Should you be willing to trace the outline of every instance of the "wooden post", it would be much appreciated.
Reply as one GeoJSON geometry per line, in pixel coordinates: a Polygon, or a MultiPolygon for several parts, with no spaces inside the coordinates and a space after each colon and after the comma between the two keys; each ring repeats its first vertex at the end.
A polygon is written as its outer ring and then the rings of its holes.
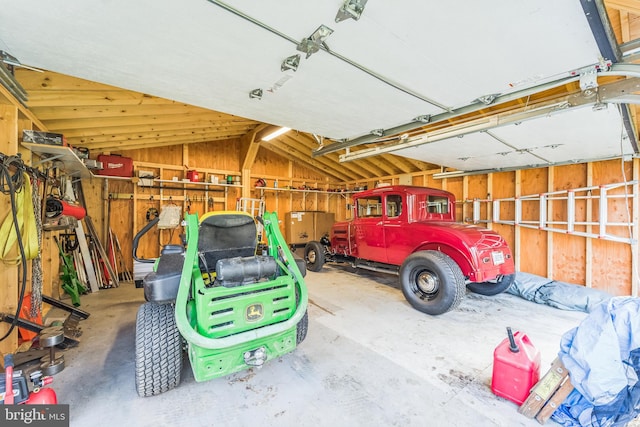
{"type": "MultiPolygon", "coordinates": [[[[552,278],[554,273],[553,268],[553,254],[554,250],[553,245],[553,233],[548,231],[547,232],[547,277],[552,278]]],[[[550,192],[554,191],[554,177],[555,167],[551,165],[548,169],[548,178],[547,191],[550,192]]],[[[549,203],[547,206],[548,211],[547,216],[548,220],[553,220],[553,204],[549,203]]]]}
{"type": "MultiPolygon", "coordinates": [[[[586,238],[585,255],[585,287],[592,287],[593,277],[593,264],[592,260],[593,256],[593,246],[591,238],[586,238]]],[[[586,209],[586,223],[591,223],[593,216],[593,205],[592,200],[587,200],[586,209]]],[[[587,180],[586,184],[588,188],[593,185],[593,163],[589,162],[587,165],[587,180]]],[[[592,225],[587,225],[586,230],[587,233],[592,233],[592,225]]]]}
{"type": "MultiPolygon", "coordinates": [[[[7,155],[12,155],[18,153],[18,109],[16,105],[0,104],[0,152],[7,155]]],[[[5,264],[0,262],[0,269],[2,286],[0,286],[0,312],[5,312],[15,316],[18,302],[19,282],[20,278],[18,272],[19,266],[5,264]]],[[[18,343],[18,332],[16,327],[13,332],[4,340],[0,342],[0,352],[5,353],[10,353],[16,350],[18,343]]],[[[11,211],[11,205],[9,196],[3,195],[0,200],[0,220],[3,220],[11,211]]],[[[0,322],[0,337],[4,336],[8,330],[10,325],[4,322],[0,322]]]]}
{"type": "MultiPolygon", "coordinates": [[[[513,254],[515,265],[515,271],[520,271],[520,263],[522,251],[521,250],[521,228],[517,223],[514,227],[514,249],[513,254]]],[[[521,190],[522,185],[521,184],[522,175],[521,170],[515,170],[515,185],[514,189],[515,197],[518,198],[522,195],[521,190]]],[[[521,221],[523,218],[516,218],[516,221],[521,221]]],[[[518,211],[516,208],[516,215],[518,211]]]]}
{"type": "Polygon", "coordinates": [[[632,261],[631,270],[631,296],[638,297],[640,276],[638,271],[640,262],[638,251],[638,242],[640,231],[639,216],[640,218],[640,198],[638,181],[640,178],[640,159],[636,157],[633,161],[633,180],[637,183],[632,186],[633,195],[634,195],[632,207],[632,237],[635,241],[631,246],[632,261]]]}

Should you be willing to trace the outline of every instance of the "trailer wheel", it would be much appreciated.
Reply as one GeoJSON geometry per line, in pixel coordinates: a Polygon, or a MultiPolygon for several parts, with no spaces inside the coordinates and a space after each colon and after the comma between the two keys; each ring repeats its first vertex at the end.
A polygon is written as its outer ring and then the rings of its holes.
{"type": "Polygon", "coordinates": [[[296,336],[296,344],[298,345],[303,342],[306,337],[308,329],[308,313],[306,310],[305,313],[301,320],[299,321],[297,325],[296,336]]]}
{"type": "Polygon", "coordinates": [[[421,251],[410,255],[400,267],[400,282],[403,293],[408,302],[416,309],[427,314],[434,315],[442,314],[457,307],[466,293],[465,280],[460,268],[449,256],[437,251],[421,251]]]}
{"type": "Polygon", "coordinates": [[[304,258],[306,262],[307,269],[314,272],[318,272],[321,270],[324,263],[325,262],[324,249],[323,245],[319,242],[315,241],[311,241],[305,245],[304,254],[304,258]]]}
{"type": "Polygon", "coordinates": [[[493,296],[501,293],[508,289],[515,280],[515,273],[513,274],[500,276],[500,278],[496,280],[477,283],[471,283],[467,284],[467,288],[472,292],[487,296],[493,296]]]}
{"type": "Polygon", "coordinates": [[[176,325],[173,304],[160,304],[147,302],[138,309],[136,321],[136,350],[135,354],[136,388],[139,396],[144,397],[156,395],[167,391],[179,385],[183,362],[182,351],[182,338],[176,325]]]}

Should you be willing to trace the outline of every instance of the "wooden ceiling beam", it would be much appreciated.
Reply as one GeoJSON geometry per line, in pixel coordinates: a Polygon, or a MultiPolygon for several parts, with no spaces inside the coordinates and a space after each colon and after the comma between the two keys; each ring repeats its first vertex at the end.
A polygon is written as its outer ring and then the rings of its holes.
{"type": "Polygon", "coordinates": [[[640,15],[640,3],[636,0],[605,0],[605,5],[614,9],[631,13],[635,15],[640,15]]]}
{"type": "Polygon", "coordinates": [[[343,172],[338,171],[333,168],[328,167],[316,160],[296,150],[292,147],[280,141],[274,140],[269,141],[263,141],[261,144],[264,148],[269,150],[293,161],[302,163],[304,166],[330,176],[339,181],[346,181],[350,179],[348,175],[343,172]]]}
{"type": "Polygon", "coordinates": [[[167,115],[134,115],[119,117],[99,117],[60,119],[51,119],[45,120],[50,129],[68,130],[75,129],[85,129],[114,127],[143,125],[152,126],[159,123],[177,123],[204,120],[208,120],[213,122],[222,121],[228,121],[242,123],[249,123],[258,124],[258,122],[247,119],[236,118],[232,116],[220,113],[210,112],[202,113],[191,113],[167,115]]]}
{"type": "Polygon", "coordinates": [[[437,165],[426,162],[419,160],[408,158],[404,159],[411,163],[416,167],[417,171],[425,171],[435,169],[440,167],[437,165]]]}
{"type": "Polygon", "coordinates": [[[240,158],[242,166],[241,171],[249,171],[253,165],[260,147],[260,139],[258,139],[258,135],[266,129],[269,128],[269,125],[262,124],[252,128],[242,136],[240,140],[242,149],[242,153],[240,158]]]}
{"type": "Polygon", "coordinates": [[[71,91],[94,90],[118,90],[127,91],[127,90],[104,84],[82,79],[75,77],[46,70],[39,72],[22,68],[16,68],[15,73],[16,78],[27,91],[34,90],[62,90],[71,91]]]}
{"type": "Polygon", "coordinates": [[[253,122],[236,122],[222,121],[218,122],[210,120],[196,120],[198,121],[160,123],[149,125],[149,124],[122,126],[99,127],[76,129],[57,129],[56,132],[63,133],[66,137],[71,138],[80,137],[78,138],[100,136],[117,135],[169,131],[178,131],[187,129],[202,130],[216,130],[227,129],[231,131],[245,129],[249,129],[257,125],[253,122]]]}
{"type": "Polygon", "coordinates": [[[78,144],[79,147],[85,147],[93,151],[110,151],[135,148],[138,149],[152,149],[170,145],[187,144],[202,143],[206,142],[223,141],[238,138],[231,138],[227,135],[197,135],[199,136],[179,137],[153,138],[107,142],[92,144],[78,144]]]}
{"type": "Polygon", "coordinates": [[[97,135],[78,137],[70,137],[65,135],[68,141],[73,145],[79,145],[113,141],[139,140],[168,137],[186,136],[191,135],[195,136],[200,135],[227,135],[233,137],[241,137],[247,132],[251,130],[251,126],[243,126],[234,128],[224,127],[218,128],[214,127],[206,128],[198,128],[161,131],[156,131],[138,132],[104,135],[97,135]]]}
{"type": "Polygon", "coordinates": [[[57,107],[92,106],[116,105],[120,106],[151,105],[170,105],[176,102],[165,99],[135,92],[120,90],[90,90],[80,91],[58,90],[28,90],[28,107],[33,108],[57,107]]]}
{"type": "Polygon", "coordinates": [[[158,116],[184,114],[198,114],[210,112],[209,110],[176,102],[172,104],[160,105],[112,106],[108,105],[98,106],[58,107],[51,107],[33,108],[32,110],[42,121],[68,119],[80,119],[106,117],[149,116],[158,116]]]}
{"type": "Polygon", "coordinates": [[[404,174],[414,172],[415,170],[414,166],[403,157],[391,154],[384,154],[380,156],[390,164],[394,165],[399,172],[396,173],[404,174]]]}
{"type": "MultiPolygon", "coordinates": [[[[358,162],[353,162],[339,163],[339,153],[328,153],[327,155],[321,156],[315,159],[320,159],[325,157],[332,163],[340,165],[340,169],[344,168],[349,170],[354,177],[366,178],[371,176],[371,172],[365,168],[361,167],[358,162]]],[[[306,147],[309,151],[310,158],[313,150],[318,147],[318,144],[310,134],[300,132],[291,138],[306,147]]]]}
{"type": "MultiPolygon", "coordinates": [[[[353,179],[358,176],[362,177],[362,174],[350,167],[346,168],[343,167],[336,162],[331,160],[330,158],[324,159],[320,157],[313,160],[317,161],[334,170],[338,173],[346,175],[353,179]]],[[[300,140],[302,133],[296,134],[298,135],[289,136],[282,142],[291,147],[297,150],[309,159],[313,159],[310,155],[310,149],[300,140]]]]}
{"type": "Polygon", "coordinates": [[[380,156],[371,156],[373,157],[366,158],[367,162],[381,171],[376,174],[376,176],[395,175],[397,170],[392,166],[388,165],[380,156]]]}

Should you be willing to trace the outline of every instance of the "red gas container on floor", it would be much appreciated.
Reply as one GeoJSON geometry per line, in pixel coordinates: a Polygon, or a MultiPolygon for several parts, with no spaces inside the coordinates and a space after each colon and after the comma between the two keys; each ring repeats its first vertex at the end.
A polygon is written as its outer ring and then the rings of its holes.
{"type": "Polygon", "coordinates": [[[507,328],[508,337],[499,344],[494,351],[493,371],[491,389],[494,394],[512,401],[520,405],[526,400],[532,388],[539,381],[541,356],[539,351],[533,345],[527,335],[518,331],[513,335],[511,328],[507,328]]]}

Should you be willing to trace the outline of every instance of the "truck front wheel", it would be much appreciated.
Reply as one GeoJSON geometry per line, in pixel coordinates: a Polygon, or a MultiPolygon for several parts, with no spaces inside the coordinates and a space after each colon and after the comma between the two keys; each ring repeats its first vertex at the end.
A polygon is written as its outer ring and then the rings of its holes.
{"type": "Polygon", "coordinates": [[[323,245],[319,242],[315,241],[310,241],[312,242],[307,243],[304,250],[304,258],[306,262],[306,266],[308,270],[315,272],[319,272],[321,270],[324,263],[325,262],[324,249],[323,245]]]}
{"type": "Polygon", "coordinates": [[[460,303],[466,292],[464,277],[458,265],[447,255],[437,251],[422,251],[409,255],[400,268],[400,282],[403,293],[408,302],[416,309],[429,315],[439,315],[456,308],[460,303]]]}
{"type": "Polygon", "coordinates": [[[497,280],[489,281],[478,283],[471,283],[467,284],[467,288],[472,292],[487,296],[493,296],[501,293],[508,289],[514,281],[515,277],[515,273],[513,274],[500,276],[497,280]]]}

